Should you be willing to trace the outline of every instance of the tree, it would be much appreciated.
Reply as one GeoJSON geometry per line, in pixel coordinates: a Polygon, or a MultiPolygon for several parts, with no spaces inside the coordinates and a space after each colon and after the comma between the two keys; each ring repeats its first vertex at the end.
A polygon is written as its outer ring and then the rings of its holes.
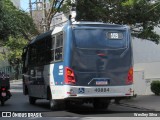
{"type": "MultiPolygon", "coordinates": [[[[154,3],[150,2],[150,0],[77,0],[77,20],[94,21],[98,21],[111,23],[120,24],[126,24],[130,26],[132,31],[132,35],[139,38],[146,39],[153,41],[158,44],[160,39],[160,36],[154,31],[154,27],[159,27],[160,21],[160,3],[159,1],[154,3]]],[[[71,4],[71,0],[67,0],[65,4],[63,5],[62,10],[66,10],[70,9],[71,4]]]]}
{"type": "Polygon", "coordinates": [[[38,34],[38,31],[37,31],[34,23],[33,22],[32,18],[25,12],[16,8],[10,0],[0,0],[0,47],[5,47],[5,51],[1,53],[0,52],[0,57],[1,61],[3,59],[8,60],[8,61],[13,68],[14,66],[15,71],[17,74],[18,76],[19,70],[19,64],[21,63],[21,59],[22,49],[31,39],[34,36],[38,34]]]}
{"type": "Polygon", "coordinates": [[[63,0],[49,0],[50,4],[50,8],[47,14],[46,22],[47,24],[47,29],[49,30],[50,29],[50,25],[53,17],[57,12],[58,10],[59,12],[60,7],[61,7],[63,2],[65,1],[63,0]]]}
{"type": "Polygon", "coordinates": [[[38,34],[37,29],[36,31],[35,26],[32,19],[28,14],[23,11],[16,8],[10,0],[0,0],[0,38],[1,42],[5,41],[11,36],[23,36],[25,39],[30,40],[34,35],[38,34]]]}
{"type": "Polygon", "coordinates": [[[6,53],[5,51],[5,57],[3,58],[7,58],[8,61],[10,65],[14,68],[15,72],[15,78],[18,79],[19,73],[19,69],[21,62],[22,51],[24,47],[25,47],[28,42],[26,41],[27,40],[21,37],[16,37],[18,38],[12,37],[10,36],[8,41],[6,42],[5,46],[4,46],[7,51],[6,53]]]}

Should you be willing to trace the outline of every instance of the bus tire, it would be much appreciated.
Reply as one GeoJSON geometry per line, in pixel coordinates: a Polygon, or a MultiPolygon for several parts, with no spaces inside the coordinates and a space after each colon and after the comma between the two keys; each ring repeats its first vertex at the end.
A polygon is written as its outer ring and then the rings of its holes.
{"type": "Polygon", "coordinates": [[[36,100],[36,98],[34,97],[29,96],[29,103],[33,105],[35,104],[36,100]]]}
{"type": "Polygon", "coordinates": [[[65,108],[65,104],[63,100],[53,100],[51,96],[50,98],[50,108],[52,111],[57,110],[62,110],[60,109],[64,110],[65,108]]]}
{"type": "Polygon", "coordinates": [[[93,104],[94,109],[97,109],[95,110],[100,109],[107,109],[110,103],[110,100],[104,99],[94,99],[93,104]]]}
{"type": "Polygon", "coordinates": [[[53,112],[53,110],[58,110],[57,101],[53,100],[50,100],[50,108],[53,112]]]}
{"type": "Polygon", "coordinates": [[[50,91],[49,105],[50,103],[50,109],[53,111],[58,109],[58,105],[57,101],[52,99],[52,96],[50,91]]]}

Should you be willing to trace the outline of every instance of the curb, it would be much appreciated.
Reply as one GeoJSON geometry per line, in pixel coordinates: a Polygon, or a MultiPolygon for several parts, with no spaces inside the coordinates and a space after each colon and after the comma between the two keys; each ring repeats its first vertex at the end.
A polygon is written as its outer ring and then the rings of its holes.
{"type": "Polygon", "coordinates": [[[22,79],[17,79],[19,80],[10,80],[10,83],[22,82],[22,79]]]}

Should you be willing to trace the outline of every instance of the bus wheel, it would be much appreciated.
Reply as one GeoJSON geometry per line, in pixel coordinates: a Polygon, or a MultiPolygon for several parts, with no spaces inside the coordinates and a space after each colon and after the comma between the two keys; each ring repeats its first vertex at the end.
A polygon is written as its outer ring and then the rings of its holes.
{"type": "Polygon", "coordinates": [[[57,104],[58,103],[54,100],[50,100],[50,109],[53,110],[57,110],[58,109],[57,104]]]}
{"type": "Polygon", "coordinates": [[[64,104],[65,103],[59,100],[56,100],[50,99],[50,108],[52,111],[57,110],[64,109],[65,108],[64,104]]]}
{"type": "Polygon", "coordinates": [[[55,100],[53,100],[51,94],[50,95],[50,100],[49,98],[50,102],[50,109],[53,110],[57,110],[58,108],[58,102],[55,100]]]}
{"type": "Polygon", "coordinates": [[[93,105],[94,109],[107,109],[110,103],[110,100],[106,99],[96,99],[93,101],[93,105]]]}
{"type": "Polygon", "coordinates": [[[50,99],[50,108],[52,111],[57,110],[64,110],[65,108],[65,106],[64,101],[60,100],[56,100],[50,99]]]}
{"type": "Polygon", "coordinates": [[[35,104],[36,100],[36,98],[34,97],[29,96],[29,103],[31,104],[35,104]]]}

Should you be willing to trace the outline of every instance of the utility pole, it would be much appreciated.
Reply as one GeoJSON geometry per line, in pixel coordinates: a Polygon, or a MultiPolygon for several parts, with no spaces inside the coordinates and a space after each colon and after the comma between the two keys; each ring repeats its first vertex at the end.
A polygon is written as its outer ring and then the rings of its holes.
{"type": "Polygon", "coordinates": [[[31,0],[29,0],[29,5],[30,15],[32,18],[32,4],[31,0]]]}
{"type": "Polygon", "coordinates": [[[46,32],[47,31],[46,24],[46,0],[43,0],[42,3],[43,7],[42,11],[43,9],[43,15],[42,19],[43,27],[43,32],[46,32]]]}
{"type": "Polygon", "coordinates": [[[35,1],[36,3],[36,10],[38,10],[38,4],[37,0],[35,1]]]}

